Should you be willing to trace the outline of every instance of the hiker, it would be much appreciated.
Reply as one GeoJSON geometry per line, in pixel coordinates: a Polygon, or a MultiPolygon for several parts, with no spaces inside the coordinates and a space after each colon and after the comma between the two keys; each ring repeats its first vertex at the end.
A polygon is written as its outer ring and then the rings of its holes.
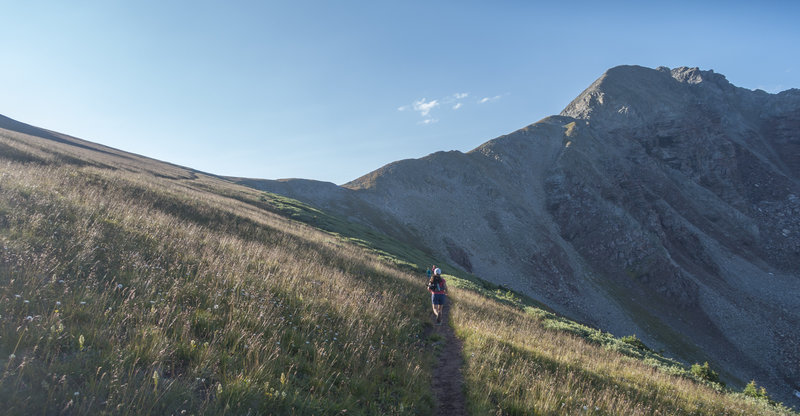
{"type": "Polygon", "coordinates": [[[429,268],[426,270],[426,274],[429,281],[432,275],[432,270],[435,269],[435,265],[433,268],[429,268]]]}
{"type": "Polygon", "coordinates": [[[447,290],[446,281],[441,275],[441,270],[438,268],[434,268],[433,275],[429,280],[428,289],[432,296],[432,305],[433,311],[436,316],[436,321],[437,325],[441,325],[442,320],[441,318],[447,290]]]}

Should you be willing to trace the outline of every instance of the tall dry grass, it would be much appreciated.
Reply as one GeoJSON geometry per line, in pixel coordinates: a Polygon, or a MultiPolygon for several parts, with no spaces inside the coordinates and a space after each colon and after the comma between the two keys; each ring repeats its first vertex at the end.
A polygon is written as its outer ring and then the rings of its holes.
{"type": "Polygon", "coordinates": [[[610,345],[604,347],[562,330],[548,328],[541,314],[533,314],[519,308],[492,300],[468,290],[454,289],[453,323],[459,336],[464,342],[465,366],[464,370],[471,413],[477,414],[530,415],[774,415],[790,413],[786,408],[769,406],[766,402],[748,399],[739,394],[727,393],[684,376],[670,374],[652,363],[624,355],[610,345]]]}
{"type": "Polygon", "coordinates": [[[155,175],[146,169],[110,169],[94,160],[79,164],[66,162],[59,154],[5,137],[4,145],[18,152],[0,155],[0,398],[5,414],[370,414],[428,414],[433,404],[430,388],[431,359],[422,350],[427,311],[422,282],[333,237],[259,209],[259,193],[204,175],[155,175]]]}

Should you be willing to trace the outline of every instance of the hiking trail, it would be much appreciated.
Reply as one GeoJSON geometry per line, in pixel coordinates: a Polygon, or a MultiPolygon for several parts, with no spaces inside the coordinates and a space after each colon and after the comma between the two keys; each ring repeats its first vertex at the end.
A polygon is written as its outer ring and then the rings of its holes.
{"type": "Polygon", "coordinates": [[[449,324],[450,302],[445,303],[442,325],[436,325],[434,320],[433,332],[442,336],[443,340],[439,341],[443,347],[438,356],[437,364],[434,369],[433,390],[436,401],[435,415],[462,416],[467,416],[464,393],[464,382],[461,369],[464,364],[462,353],[462,341],[456,337],[454,330],[449,324]]]}

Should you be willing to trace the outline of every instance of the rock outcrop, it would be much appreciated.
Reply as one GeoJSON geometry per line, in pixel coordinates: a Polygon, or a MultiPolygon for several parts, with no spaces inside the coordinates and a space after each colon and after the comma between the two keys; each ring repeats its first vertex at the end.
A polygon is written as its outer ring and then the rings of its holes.
{"type": "Polygon", "coordinates": [[[720,74],[695,68],[655,69],[621,65],[608,71],[557,115],[488,142],[467,153],[442,151],[420,159],[395,162],[340,187],[311,181],[249,181],[251,186],[284,194],[346,216],[438,253],[463,269],[532,296],[562,313],[620,335],[635,334],[648,344],[688,363],[710,361],[730,384],[742,386],[753,378],[777,399],[796,405],[793,389],[800,389],[800,142],[800,90],[771,94],[734,87],[720,74]]]}

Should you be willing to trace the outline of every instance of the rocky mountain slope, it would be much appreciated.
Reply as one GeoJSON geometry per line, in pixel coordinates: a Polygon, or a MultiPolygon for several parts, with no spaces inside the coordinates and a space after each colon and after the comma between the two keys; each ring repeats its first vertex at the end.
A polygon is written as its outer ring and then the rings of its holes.
{"type": "Polygon", "coordinates": [[[420,159],[395,162],[342,186],[306,180],[271,181],[240,179],[241,183],[293,197],[358,221],[448,258],[461,268],[534,297],[559,312],[620,335],[635,334],[652,347],[688,362],[709,361],[731,385],[742,386],[752,378],[766,387],[772,396],[794,406],[800,404],[792,392],[800,389],[800,127],[800,90],[791,90],[776,94],[737,88],[719,74],[694,68],[658,69],[624,66],[610,69],[578,97],[562,113],[490,141],[469,152],[439,152],[420,159]]]}

